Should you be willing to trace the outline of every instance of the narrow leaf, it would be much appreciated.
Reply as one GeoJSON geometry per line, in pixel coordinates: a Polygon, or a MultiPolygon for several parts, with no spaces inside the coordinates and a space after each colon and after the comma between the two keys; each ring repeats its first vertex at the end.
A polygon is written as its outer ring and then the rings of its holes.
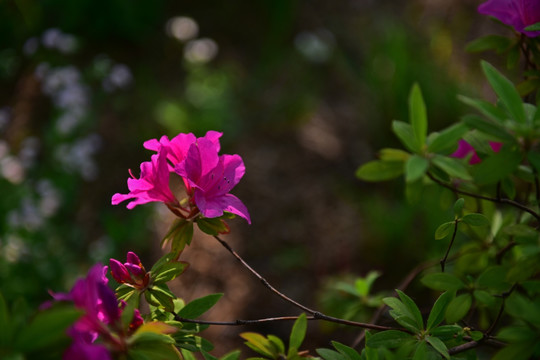
{"type": "Polygon", "coordinates": [[[425,104],[422,95],[419,85],[415,83],[412,88],[409,97],[409,120],[412,126],[416,141],[420,147],[423,147],[426,141],[427,131],[427,117],[425,104]]]}
{"type": "Polygon", "coordinates": [[[481,63],[482,69],[493,89],[507,109],[514,120],[520,123],[525,123],[526,119],[522,100],[512,82],[499,72],[491,65],[483,60],[481,63]]]}
{"type": "Polygon", "coordinates": [[[446,173],[450,176],[458,178],[465,180],[473,180],[467,169],[462,162],[457,159],[438,155],[435,155],[432,159],[433,164],[446,173]]]}
{"type": "Polygon", "coordinates": [[[454,292],[447,291],[442,294],[436,301],[429,315],[427,322],[427,331],[428,331],[439,325],[445,317],[445,312],[448,305],[455,295],[454,292]]]}
{"type": "Polygon", "coordinates": [[[408,160],[405,166],[406,180],[408,182],[413,182],[421,178],[426,172],[428,168],[429,164],[428,159],[424,158],[417,155],[412,155],[408,160]]]}
{"type": "Polygon", "coordinates": [[[188,319],[195,319],[203,314],[216,304],[219,299],[224,295],[219,293],[217,294],[211,294],[194,300],[184,306],[178,313],[180,317],[188,319]]]}
{"type": "Polygon", "coordinates": [[[447,348],[443,341],[436,337],[430,336],[426,336],[426,341],[438,352],[446,359],[450,359],[450,356],[447,348]]]}
{"type": "Polygon", "coordinates": [[[477,213],[470,213],[472,214],[467,214],[462,217],[461,221],[471,226],[489,226],[490,222],[489,221],[483,214],[477,213]]]}
{"type": "Polygon", "coordinates": [[[375,182],[393,179],[403,174],[404,170],[404,163],[400,161],[393,161],[391,162],[375,160],[364,164],[356,172],[356,176],[360,179],[366,181],[375,182]]]}
{"type": "Polygon", "coordinates": [[[407,123],[400,121],[396,120],[392,122],[392,129],[395,134],[400,140],[405,147],[410,151],[416,153],[420,152],[421,147],[418,142],[416,138],[415,133],[411,125],[407,123]]]}
{"type": "Polygon", "coordinates": [[[430,288],[441,291],[455,291],[465,287],[465,284],[458,278],[454,275],[447,273],[443,273],[433,273],[425,276],[420,280],[423,284],[430,288]]]}
{"type": "Polygon", "coordinates": [[[408,309],[412,315],[416,323],[418,328],[421,330],[424,328],[424,324],[422,316],[420,311],[418,307],[414,301],[407,295],[403,292],[399,290],[395,290],[403,303],[408,309]]]}
{"type": "Polygon", "coordinates": [[[297,350],[299,349],[305,337],[306,332],[307,328],[307,319],[305,314],[303,312],[295,322],[292,329],[290,336],[289,345],[289,349],[293,348],[297,350]]]}
{"type": "Polygon", "coordinates": [[[440,225],[436,230],[435,234],[435,238],[436,240],[440,240],[444,238],[450,234],[456,225],[454,221],[450,222],[447,222],[440,225]]]}
{"type": "Polygon", "coordinates": [[[457,147],[458,142],[464,135],[468,130],[467,126],[461,123],[459,123],[451,126],[436,134],[432,141],[428,144],[428,151],[434,153],[441,153],[445,155],[449,154],[454,151],[457,147]]]}
{"type": "Polygon", "coordinates": [[[400,346],[406,342],[410,341],[414,339],[413,335],[397,330],[387,330],[371,335],[366,341],[367,346],[375,348],[380,347],[395,348],[400,346]]]}
{"type": "Polygon", "coordinates": [[[472,304],[472,298],[470,294],[463,294],[454,298],[448,305],[446,312],[446,319],[447,323],[452,324],[460,320],[467,315],[472,304]]]}

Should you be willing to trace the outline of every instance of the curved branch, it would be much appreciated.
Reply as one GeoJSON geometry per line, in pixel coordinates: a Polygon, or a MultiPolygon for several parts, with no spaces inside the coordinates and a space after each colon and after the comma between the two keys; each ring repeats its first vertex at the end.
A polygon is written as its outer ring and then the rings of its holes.
{"type": "Polygon", "coordinates": [[[256,277],[260,280],[263,285],[275,294],[287,302],[292,304],[313,317],[315,319],[322,320],[345,325],[360,327],[365,329],[380,330],[398,330],[410,333],[410,331],[403,329],[378,325],[347,320],[326,315],[301,304],[282,293],[275,288],[263,277],[257,272],[231,248],[229,244],[217,236],[213,237],[232,254],[240,263],[256,277]]]}
{"type": "Polygon", "coordinates": [[[427,175],[431,180],[440,185],[456,193],[464,195],[483,200],[491,201],[496,203],[507,204],[514,207],[526,212],[532,215],[536,220],[540,221],[540,215],[532,209],[520,203],[510,199],[504,198],[495,198],[481,195],[458,189],[453,186],[442,181],[436,178],[430,173],[428,171],[427,175]]]}

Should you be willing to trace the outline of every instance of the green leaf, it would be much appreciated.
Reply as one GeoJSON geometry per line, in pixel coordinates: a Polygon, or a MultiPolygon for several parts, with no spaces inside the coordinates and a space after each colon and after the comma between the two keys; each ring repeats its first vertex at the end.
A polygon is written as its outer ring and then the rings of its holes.
{"type": "Polygon", "coordinates": [[[531,342],[527,343],[523,343],[511,344],[500,350],[491,360],[510,360],[508,359],[516,360],[529,360],[535,349],[537,342],[531,342]]]}
{"type": "Polygon", "coordinates": [[[16,339],[15,348],[25,352],[32,352],[49,346],[66,338],[66,329],[73,324],[81,315],[80,311],[72,307],[59,306],[38,313],[28,325],[21,330],[16,339]]]}
{"type": "Polygon", "coordinates": [[[393,317],[395,321],[409,330],[413,332],[420,332],[423,326],[419,326],[415,317],[404,303],[398,299],[393,297],[388,297],[383,299],[383,302],[392,309],[389,313],[393,317]]]}
{"type": "Polygon", "coordinates": [[[473,180],[467,169],[460,160],[453,158],[443,156],[439,155],[435,155],[432,159],[433,164],[446,173],[450,176],[458,178],[465,180],[473,180]]]}
{"type": "Polygon", "coordinates": [[[503,147],[499,152],[492,155],[485,159],[474,167],[474,177],[477,184],[480,185],[492,184],[496,183],[512,173],[516,170],[522,159],[522,154],[518,151],[512,151],[503,147]]]}
{"type": "Polygon", "coordinates": [[[144,293],[146,300],[151,304],[157,306],[162,306],[166,311],[170,312],[174,311],[174,305],[173,300],[175,296],[167,287],[164,283],[159,285],[155,285],[147,289],[144,293]]]}
{"type": "Polygon", "coordinates": [[[363,164],[356,172],[356,177],[362,180],[366,181],[375,182],[393,179],[403,174],[404,170],[404,163],[400,161],[393,161],[391,162],[376,160],[363,164]]]}
{"type": "Polygon", "coordinates": [[[501,292],[505,291],[509,289],[511,285],[505,280],[507,276],[508,272],[508,268],[501,266],[490,266],[481,273],[477,278],[476,283],[478,288],[486,288],[496,292],[501,292]]]}
{"type": "Polygon", "coordinates": [[[275,348],[278,353],[281,354],[285,354],[285,346],[282,340],[279,338],[273,335],[267,335],[268,340],[270,341],[275,348]]]}
{"type": "Polygon", "coordinates": [[[153,283],[156,284],[165,283],[170,281],[174,279],[185,271],[189,265],[188,263],[184,262],[171,262],[165,264],[160,267],[158,273],[152,273],[153,283]]]}
{"type": "Polygon", "coordinates": [[[342,354],[336,351],[329,349],[324,348],[320,348],[315,351],[320,355],[322,359],[327,360],[347,360],[347,358],[342,354]]]}
{"type": "MultiPolygon", "coordinates": [[[[234,350],[224,355],[219,359],[221,360],[239,360],[241,354],[241,350],[234,350]]],[[[187,360],[186,358],[185,360],[187,360]]]]}
{"type": "Polygon", "coordinates": [[[432,335],[439,338],[444,341],[445,340],[450,340],[455,338],[457,334],[462,332],[463,330],[461,326],[457,325],[445,325],[434,328],[431,332],[431,336],[432,335]]]}
{"type": "Polygon", "coordinates": [[[498,35],[487,35],[474,40],[467,44],[465,48],[466,52],[480,52],[488,50],[495,50],[498,54],[508,49],[512,45],[512,41],[510,38],[498,35]]]}
{"type": "Polygon", "coordinates": [[[247,340],[246,345],[256,352],[264,356],[268,357],[272,359],[276,358],[277,354],[274,352],[274,348],[268,339],[261,335],[257,333],[249,332],[245,332],[240,334],[243,339],[247,340]]]}
{"type": "Polygon", "coordinates": [[[128,356],[130,360],[157,360],[155,359],[164,360],[181,360],[182,357],[179,351],[171,344],[160,342],[141,342],[129,348],[128,352],[128,356]]]}
{"type": "Polygon", "coordinates": [[[427,131],[427,117],[425,104],[422,95],[419,85],[415,83],[412,88],[409,97],[409,120],[412,126],[413,131],[417,142],[420,147],[423,147],[426,141],[427,131]]]}
{"type": "Polygon", "coordinates": [[[220,234],[225,234],[231,232],[228,226],[223,219],[219,218],[197,218],[197,224],[200,230],[207,234],[211,235],[216,236],[220,234]]]}
{"type": "Polygon", "coordinates": [[[483,60],[481,64],[483,71],[496,94],[497,94],[501,101],[504,105],[513,119],[519,123],[525,123],[526,121],[525,113],[522,100],[512,82],[505,77],[491,65],[483,60]]]}
{"type": "Polygon", "coordinates": [[[380,277],[381,273],[377,271],[370,271],[366,276],[365,278],[360,278],[355,281],[354,292],[355,295],[363,296],[367,296],[369,294],[371,287],[376,279],[380,277]]]}
{"type": "Polygon", "coordinates": [[[430,312],[427,322],[427,331],[429,331],[440,324],[444,318],[446,309],[451,300],[454,298],[455,294],[454,292],[447,291],[440,295],[433,306],[432,310],[430,312]]]}
{"type": "Polygon", "coordinates": [[[473,226],[489,226],[490,224],[489,220],[482,214],[478,213],[472,213],[464,215],[461,219],[461,221],[468,225],[473,226]]]}
{"type": "Polygon", "coordinates": [[[416,348],[412,360],[423,360],[428,359],[428,352],[427,345],[425,341],[421,341],[416,344],[416,348]]]}
{"type": "Polygon", "coordinates": [[[371,335],[366,341],[366,346],[376,348],[380,347],[395,348],[400,346],[407,342],[414,340],[413,335],[397,330],[387,330],[371,335]]]}
{"type": "Polygon", "coordinates": [[[523,30],[530,31],[540,31],[540,22],[537,22],[537,23],[530,25],[524,28],[526,29],[523,30]]]}
{"type": "Polygon", "coordinates": [[[424,158],[417,155],[412,155],[406,163],[405,168],[405,172],[406,176],[405,177],[407,182],[413,182],[421,178],[426,172],[428,168],[429,164],[428,159],[424,158]]]}
{"type": "Polygon", "coordinates": [[[448,154],[454,151],[457,147],[458,142],[468,130],[467,126],[461,123],[459,123],[451,126],[436,134],[433,139],[428,146],[428,151],[432,153],[439,153],[448,154]]]}
{"type": "MultiPolygon", "coordinates": [[[[484,100],[478,99],[473,99],[462,95],[458,95],[458,99],[462,102],[474,108],[487,117],[492,120],[496,122],[492,127],[504,122],[508,118],[504,111],[499,108],[491,103],[484,100]]],[[[476,115],[474,118],[479,119],[476,115]]],[[[488,122],[491,124],[493,122],[488,122]]]]}
{"type": "Polygon", "coordinates": [[[465,199],[463,198],[458,198],[454,204],[453,209],[454,214],[456,217],[460,217],[464,206],[465,204],[465,199]]]}
{"type": "Polygon", "coordinates": [[[395,134],[400,140],[405,147],[410,151],[414,153],[420,152],[421,148],[416,138],[415,133],[411,125],[407,123],[400,121],[396,120],[392,122],[392,129],[395,134]]]}
{"type": "Polygon", "coordinates": [[[184,306],[178,313],[180,317],[188,319],[195,319],[203,314],[216,304],[219,299],[224,295],[219,293],[217,294],[211,294],[194,300],[184,306]]]}
{"type": "Polygon", "coordinates": [[[436,337],[431,336],[427,336],[425,339],[432,347],[446,359],[450,359],[450,356],[447,348],[443,341],[436,337]]]}
{"type": "MultiPolygon", "coordinates": [[[[506,130],[503,126],[488,120],[482,118],[476,115],[466,115],[462,117],[463,123],[471,129],[475,129],[484,134],[489,135],[505,143],[515,143],[516,141],[514,137],[509,133],[506,130]]],[[[476,146],[475,150],[479,150],[476,146]]],[[[474,144],[472,144],[474,148],[474,144]]]]}
{"type": "Polygon", "coordinates": [[[516,326],[512,326],[503,328],[497,335],[497,339],[503,341],[512,343],[521,342],[534,341],[537,337],[536,332],[530,328],[524,325],[518,325],[516,326]]]}
{"type": "Polygon", "coordinates": [[[172,262],[176,262],[181,252],[175,251],[174,252],[170,252],[161,257],[152,267],[150,271],[152,273],[158,273],[161,271],[161,267],[165,266],[168,263],[172,262]]]}
{"type": "Polygon", "coordinates": [[[492,295],[486,291],[482,290],[476,290],[472,293],[477,302],[484,304],[488,306],[495,306],[497,302],[497,298],[496,298],[492,295]]]}
{"type": "Polygon", "coordinates": [[[414,301],[410,297],[400,290],[396,289],[396,293],[397,292],[399,297],[403,303],[407,308],[415,321],[418,328],[418,329],[422,330],[424,328],[424,324],[422,316],[420,311],[418,307],[414,301]]]}
{"type": "Polygon", "coordinates": [[[350,347],[335,341],[331,342],[335,349],[337,349],[340,353],[344,355],[346,360],[361,360],[361,356],[360,355],[357,351],[350,347]]]}
{"type": "Polygon", "coordinates": [[[401,162],[405,163],[411,155],[411,154],[403,150],[399,149],[388,148],[384,148],[379,151],[378,155],[379,159],[385,162],[401,162]]]}
{"type": "Polygon", "coordinates": [[[465,287],[465,284],[458,278],[454,275],[447,273],[438,272],[440,273],[435,273],[429,274],[423,277],[421,281],[424,285],[432,289],[442,291],[456,291],[465,287]]]}
{"type": "Polygon", "coordinates": [[[306,332],[307,328],[307,319],[305,314],[303,312],[295,322],[292,329],[290,336],[289,345],[289,355],[292,349],[299,350],[300,347],[305,337],[306,332]]]}
{"type": "Polygon", "coordinates": [[[435,238],[436,240],[440,240],[444,238],[449,235],[457,224],[453,221],[449,222],[447,222],[440,225],[436,230],[435,234],[435,238]]]}
{"type": "Polygon", "coordinates": [[[458,296],[451,300],[447,307],[446,312],[446,319],[447,323],[451,324],[456,322],[462,319],[468,312],[472,304],[472,298],[470,294],[463,294],[458,296]]]}
{"type": "Polygon", "coordinates": [[[171,227],[169,231],[162,241],[162,246],[166,243],[170,241],[171,243],[171,252],[181,252],[186,246],[190,244],[193,237],[193,222],[183,219],[178,219],[171,227]]]}

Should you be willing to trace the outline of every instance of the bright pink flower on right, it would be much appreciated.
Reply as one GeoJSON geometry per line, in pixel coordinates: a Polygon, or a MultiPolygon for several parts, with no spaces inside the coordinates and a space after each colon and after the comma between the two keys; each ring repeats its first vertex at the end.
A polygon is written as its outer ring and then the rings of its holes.
{"type": "Polygon", "coordinates": [[[185,160],[175,166],[175,172],[186,180],[188,194],[193,200],[204,217],[211,218],[222,216],[225,211],[235,214],[242,217],[251,223],[250,217],[247,209],[240,199],[229,193],[232,189],[238,183],[245,173],[245,167],[242,158],[238,155],[219,155],[215,145],[210,139],[200,138],[189,147],[185,160]]]}
{"type": "Polygon", "coordinates": [[[512,27],[518,32],[522,33],[529,37],[535,37],[540,35],[540,31],[526,31],[525,28],[536,23],[540,22],[540,0],[490,0],[478,6],[478,12],[484,15],[491,16],[512,27]]]}
{"type": "MultiPolygon", "coordinates": [[[[469,143],[462,139],[459,141],[457,150],[453,154],[449,155],[456,158],[467,158],[465,157],[470,156],[469,164],[473,165],[481,162],[482,161],[477,154],[474,148],[469,143]]],[[[489,142],[491,147],[494,152],[499,152],[503,144],[499,142],[489,142]]]]}

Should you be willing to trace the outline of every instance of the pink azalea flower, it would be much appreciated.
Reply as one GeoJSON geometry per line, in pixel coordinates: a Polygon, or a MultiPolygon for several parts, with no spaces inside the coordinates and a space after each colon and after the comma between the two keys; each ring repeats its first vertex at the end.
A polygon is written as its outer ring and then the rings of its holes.
{"type": "Polygon", "coordinates": [[[128,194],[124,194],[116,193],[112,198],[112,204],[116,205],[128,199],[135,199],[128,203],[127,208],[132,209],[138,205],[150,202],[160,201],[172,206],[176,205],[178,202],[169,187],[169,170],[167,162],[168,152],[168,147],[162,147],[157,154],[152,156],[150,162],[143,162],[140,167],[140,179],[135,178],[130,172],[131,176],[128,180],[127,184],[130,191],[128,194]]]}
{"type": "MultiPolygon", "coordinates": [[[[469,164],[473,165],[481,162],[482,161],[477,154],[475,150],[469,143],[462,139],[459,141],[457,150],[452,154],[450,156],[458,158],[467,158],[465,157],[470,156],[469,164]]],[[[503,144],[499,142],[489,142],[491,147],[494,152],[499,152],[503,144]]]]}
{"type": "MultiPolygon", "coordinates": [[[[174,166],[184,160],[191,145],[196,142],[197,138],[191,133],[185,134],[181,133],[172,139],[170,141],[167,136],[162,136],[159,141],[156,139],[147,140],[143,145],[146,149],[158,152],[162,147],[166,147],[168,151],[167,159],[170,161],[169,170],[174,171],[174,166]]],[[[222,133],[214,131],[208,131],[204,137],[212,142],[216,148],[216,152],[219,152],[220,148],[219,138],[222,136],[222,133]]]]}
{"type": "Polygon", "coordinates": [[[536,0],[489,0],[478,7],[479,13],[497,18],[499,20],[505,24],[512,26],[517,31],[524,34],[529,37],[535,37],[540,35],[540,31],[524,31],[525,28],[536,23],[540,22],[540,1],[536,0]]]}
{"type": "Polygon", "coordinates": [[[187,181],[188,191],[197,207],[204,217],[213,218],[221,216],[226,211],[242,217],[251,223],[249,214],[244,204],[235,196],[229,193],[232,189],[240,180],[243,176],[245,172],[245,168],[242,158],[238,155],[223,155],[219,156],[214,143],[210,140],[206,138],[199,138],[196,142],[191,145],[187,153],[185,160],[175,166],[175,172],[187,181]]]}

